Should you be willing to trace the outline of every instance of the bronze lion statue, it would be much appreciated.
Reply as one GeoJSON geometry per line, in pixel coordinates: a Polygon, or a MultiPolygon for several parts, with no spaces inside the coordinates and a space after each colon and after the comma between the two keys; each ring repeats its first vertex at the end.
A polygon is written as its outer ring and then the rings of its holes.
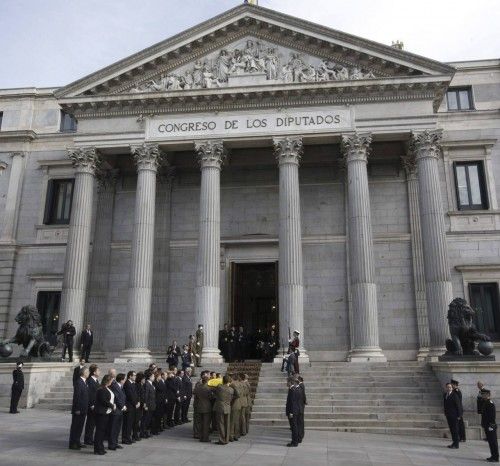
{"type": "Polygon", "coordinates": [[[31,356],[36,357],[42,357],[49,356],[52,351],[50,344],[46,341],[43,333],[40,315],[35,306],[27,305],[20,310],[15,319],[19,326],[15,336],[1,343],[3,346],[12,343],[24,346],[20,356],[25,357],[31,356]]]}
{"type": "Polygon", "coordinates": [[[475,348],[476,341],[490,341],[490,337],[477,331],[473,322],[475,312],[463,298],[456,298],[450,303],[447,316],[451,338],[446,340],[446,347],[448,352],[455,355],[479,355],[475,348]]]}

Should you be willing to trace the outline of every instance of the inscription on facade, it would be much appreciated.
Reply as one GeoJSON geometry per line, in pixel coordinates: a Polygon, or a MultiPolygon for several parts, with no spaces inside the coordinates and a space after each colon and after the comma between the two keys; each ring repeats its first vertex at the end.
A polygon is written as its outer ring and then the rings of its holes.
{"type": "Polygon", "coordinates": [[[351,110],[346,108],[323,108],[316,110],[301,111],[296,109],[282,112],[251,114],[229,114],[181,116],[155,116],[147,119],[146,132],[146,140],[174,139],[179,138],[228,137],[250,135],[268,135],[299,132],[304,133],[346,130],[352,127],[352,120],[351,110]]]}

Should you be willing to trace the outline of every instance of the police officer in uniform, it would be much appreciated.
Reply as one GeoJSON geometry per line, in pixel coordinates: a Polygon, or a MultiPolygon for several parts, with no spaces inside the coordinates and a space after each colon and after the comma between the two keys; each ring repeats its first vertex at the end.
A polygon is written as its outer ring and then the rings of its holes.
{"type": "Polygon", "coordinates": [[[497,435],[496,410],[494,403],[490,398],[491,394],[489,389],[481,389],[481,394],[483,398],[481,418],[481,424],[485,432],[490,449],[491,456],[486,460],[489,462],[499,462],[499,455],[497,435]]]}
{"type": "Polygon", "coordinates": [[[16,364],[16,369],[12,372],[13,378],[13,383],[11,389],[11,394],[10,413],[15,414],[19,413],[18,409],[18,405],[22,392],[24,388],[24,375],[22,371],[23,364],[20,360],[16,364]]]}

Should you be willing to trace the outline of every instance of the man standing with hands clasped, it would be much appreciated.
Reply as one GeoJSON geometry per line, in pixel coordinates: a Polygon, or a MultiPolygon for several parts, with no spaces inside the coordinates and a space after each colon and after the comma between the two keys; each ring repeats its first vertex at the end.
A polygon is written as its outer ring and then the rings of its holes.
{"type": "Polygon", "coordinates": [[[444,413],[446,417],[452,438],[452,444],[447,447],[450,448],[458,449],[460,440],[459,435],[458,424],[459,418],[461,418],[463,414],[461,407],[462,406],[460,400],[451,383],[446,383],[446,391],[443,396],[444,404],[444,413]]]}
{"type": "Polygon", "coordinates": [[[490,398],[491,394],[490,390],[483,388],[481,390],[481,395],[483,399],[481,415],[481,424],[485,432],[487,440],[489,444],[491,456],[486,461],[499,463],[499,455],[497,435],[496,410],[494,403],[490,398]]]}
{"type": "Polygon", "coordinates": [[[298,386],[298,381],[294,376],[288,379],[288,392],[286,404],[286,415],[290,423],[292,438],[291,442],[286,445],[289,447],[297,447],[299,443],[299,420],[301,408],[302,390],[298,386]]]}

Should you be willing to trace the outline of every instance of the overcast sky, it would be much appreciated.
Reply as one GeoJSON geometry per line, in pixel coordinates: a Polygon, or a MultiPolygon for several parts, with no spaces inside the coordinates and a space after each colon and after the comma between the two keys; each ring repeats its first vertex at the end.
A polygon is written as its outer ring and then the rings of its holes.
{"type": "MultiPolygon", "coordinates": [[[[197,24],[239,4],[242,0],[0,0],[0,88],[35,86],[42,87],[64,85],[197,24]]],[[[259,0],[260,5],[346,32],[390,45],[393,40],[403,40],[406,50],[441,61],[452,61],[500,57],[500,0],[309,0],[259,0]]]]}

